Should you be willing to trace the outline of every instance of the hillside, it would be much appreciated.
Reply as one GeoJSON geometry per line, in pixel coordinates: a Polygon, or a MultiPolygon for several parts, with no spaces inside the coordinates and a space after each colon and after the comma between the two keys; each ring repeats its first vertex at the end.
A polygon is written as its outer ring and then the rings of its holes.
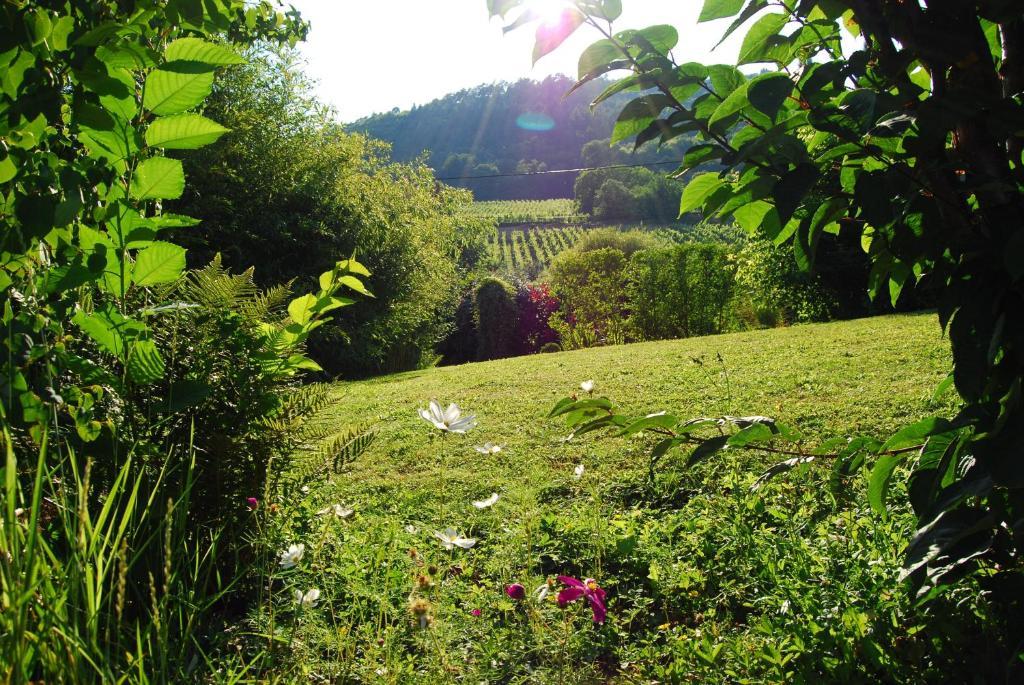
{"type": "MultiPolygon", "coordinates": [[[[346,125],[346,129],[391,143],[393,159],[408,162],[427,152],[428,162],[442,181],[453,177],[503,174],[501,178],[473,181],[446,180],[450,184],[470,188],[480,200],[572,198],[575,173],[534,176],[507,176],[518,173],[619,163],[632,164],[678,160],[693,141],[684,135],[659,150],[652,144],[633,155],[632,145],[608,147],[614,122],[628,96],[615,95],[591,110],[590,104],[609,84],[604,78],[592,81],[565,98],[574,81],[564,76],[552,76],[541,82],[524,79],[516,82],[485,85],[453,93],[411,110],[376,114],[346,125]]],[[[652,167],[659,170],[672,170],[668,164],[652,167]]]]}
{"type": "Polygon", "coordinates": [[[681,454],[664,458],[653,484],[646,481],[647,453],[653,439],[586,435],[565,443],[564,422],[544,418],[552,403],[592,378],[598,390],[638,415],[666,408],[683,416],[765,413],[800,427],[809,446],[830,437],[864,433],[882,437],[911,419],[942,409],[930,396],[949,368],[948,348],[932,315],[913,315],[586,350],[427,370],[338,386],[338,402],[327,418],[334,424],[374,422],[380,431],[376,443],[348,472],[313,490],[298,508],[309,513],[336,501],[355,510],[352,518],[307,529],[306,514],[286,524],[283,540],[299,536],[317,545],[316,561],[301,582],[322,589],[325,597],[348,598],[298,631],[309,672],[388,682],[456,680],[547,683],[715,681],[721,672],[772,682],[824,672],[824,681],[846,674],[876,672],[865,652],[843,654],[844,644],[879,650],[903,675],[924,676],[929,666],[900,655],[892,625],[919,625],[907,598],[883,593],[898,572],[900,550],[913,519],[901,513],[883,524],[869,516],[857,476],[837,502],[824,495],[829,468],[817,466],[779,478],[755,495],[748,489],[768,460],[751,452],[722,456],[686,471],[681,454]],[[594,626],[585,607],[517,599],[502,587],[518,581],[530,592],[558,574],[592,577],[608,592],[608,624],[594,626]],[[432,398],[457,403],[480,420],[477,429],[445,439],[415,413],[432,398]],[[449,527],[476,540],[475,547],[446,551],[432,533],[449,527]],[[850,617],[824,633],[814,626],[823,612],[850,617]],[[473,450],[487,441],[506,446],[493,456],[473,450]],[[489,509],[470,505],[493,493],[499,498],[489,509]]]}

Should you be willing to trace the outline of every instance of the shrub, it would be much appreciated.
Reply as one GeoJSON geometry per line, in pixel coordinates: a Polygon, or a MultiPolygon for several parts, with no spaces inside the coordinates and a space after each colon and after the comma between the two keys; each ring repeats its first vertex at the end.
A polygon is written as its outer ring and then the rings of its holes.
{"type": "Polygon", "coordinates": [[[516,296],[518,319],[516,339],[519,354],[528,354],[538,351],[541,347],[558,341],[558,334],[550,325],[550,319],[559,308],[559,301],[552,293],[549,285],[541,283],[536,285],[525,283],[518,290],[516,296]]]}
{"type": "Polygon", "coordinates": [[[436,351],[441,357],[441,365],[451,365],[467,363],[476,359],[479,344],[475,319],[475,306],[476,288],[471,284],[464,292],[456,309],[452,329],[448,336],[437,346],[436,351]]]}
{"type": "Polygon", "coordinates": [[[638,230],[621,230],[614,228],[602,228],[588,231],[574,244],[573,249],[581,253],[607,248],[612,248],[622,252],[624,256],[628,258],[638,251],[666,245],[666,239],[650,232],[638,230]]]}
{"type": "Polygon", "coordinates": [[[645,339],[677,338],[718,333],[725,330],[729,316],[735,277],[730,255],[725,246],[706,243],[684,243],[677,246],[636,252],[630,261],[626,279],[631,315],[630,320],[632,331],[639,337],[645,339]]]}
{"type": "Polygon", "coordinates": [[[543,353],[554,353],[562,351],[562,347],[558,343],[552,342],[543,344],[538,352],[543,353]]]}
{"type": "Polygon", "coordinates": [[[487,278],[480,283],[475,294],[475,321],[478,341],[477,360],[488,360],[508,357],[515,354],[517,325],[516,292],[505,282],[496,278],[487,278]]]}
{"type": "Polygon", "coordinates": [[[554,293],[561,301],[561,310],[552,325],[559,333],[564,349],[574,349],[603,343],[612,344],[625,341],[626,307],[624,280],[626,257],[622,251],[610,246],[583,252],[571,250],[562,253],[554,259],[548,271],[548,280],[554,293]]]}
{"type": "Polygon", "coordinates": [[[828,320],[837,309],[836,299],[832,292],[824,286],[818,277],[799,268],[793,256],[792,246],[788,245],[779,247],[762,238],[751,238],[741,246],[735,257],[736,272],[737,308],[741,313],[747,311],[748,324],[770,326],[779,323],[798,323],[828,320]]]}
{"type": "Polygon", "coordinates": [[[193,265],[207,262],[214,253],[223,253],[224,264],[238,270],[253,266],[261,287],[296,278],[296,287],[305,288],[335,262],[355,252],[373,274],[368,284],[376,297],[357,312],[348,311],[316,332],[310,347],[328,373],[355,376],[413,368],[423,364],[446,334],[458,303],[459,281],[487,252],[486,239],[491,220],[468,216],[464,209],[472,201],[469,192],[438,185],[425,163],[392,164],[386,144],[344,132],[331,111],[313,98],[311,82],[300,73],[294,52],[252,54],[249,64],[231,69],[211,97],[206,112],[233,130],[215,145],[185,155],[184,161],[197,191],[188,191],[175,207],[203,219],[202,225],[182,232],[179,241],[189,246],[193,265]]]}

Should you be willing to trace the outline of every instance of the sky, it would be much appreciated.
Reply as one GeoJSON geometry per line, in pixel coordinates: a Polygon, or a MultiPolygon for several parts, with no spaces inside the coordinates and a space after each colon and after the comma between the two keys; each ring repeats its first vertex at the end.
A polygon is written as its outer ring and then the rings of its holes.
{"type": "MultiPolygon", "coordinates": [[[[503,36],[501,19],[488,20],[486,0],[288,0],[313,24],[307,41],[299,47],[307,62],[306,73],[318,82],[318,96],[337,110],[341,121],[349,122],[372,113],[426,103],[458,90],[496,81],[512,81],[527,77],[539,80],[556,72],[575,76],[580,51],[601,37],[593,28],[583,26],[557,50],[532,65],[533,26],[524,26],[503,36]]],[[[712,54],[712,48],[730,23],[726,20],[697,25],[696,19],[704,0],[623,0],[623,15],[614,23],[615,30],[637,29],[656,24],[671,24],[679,30],[680,41],[673,54],[678,62],[734,63],[743,31],[739,31],[712,54]]],[[[532,0],[555,3],[560,0],[532,0]]]]}

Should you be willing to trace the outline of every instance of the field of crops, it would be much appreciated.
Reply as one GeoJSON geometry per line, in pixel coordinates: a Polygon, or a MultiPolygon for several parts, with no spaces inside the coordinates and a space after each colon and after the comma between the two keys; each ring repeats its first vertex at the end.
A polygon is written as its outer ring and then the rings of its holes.
{"type": "Polygon", "coordinates": [[[580,223],[587,220],[586,215],[580,214],[573,199],[549,199],[547,200],[508,200],[475,202],[468,211],[475,216],[481,216],[494,219],[499,225],[512,225],[536,223],[580,223]]]}
{"type": "Polygon", "coordinates": [[[491,247],[498,263],[498,270],[502,273],[534,279],[548,266],[555,255],[571,247],[588,229],[578,226],[554,227],[535,226],[522,229],[499,230],[491,242],[491,247]]]}

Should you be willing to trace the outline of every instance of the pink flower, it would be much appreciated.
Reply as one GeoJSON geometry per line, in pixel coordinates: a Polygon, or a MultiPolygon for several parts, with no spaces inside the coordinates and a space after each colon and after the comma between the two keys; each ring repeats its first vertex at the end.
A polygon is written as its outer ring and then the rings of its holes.
{"type": "Polygon", "coordinates": [[[505,589],[506,594],[512,599],[519,600],[525,599],[526,595],[526,591],[524,586],[518,583],[514,583],[507,586],[505,589]]]}
{"type": "Polygon", "coordinates": [[[479,617],[482,615],[482,611],[478,608],[471,610],[470,614],[475,617],[479,617]]]}
{"type": "Polygon", "coordinates": [[[564,608],[569,603],[585,598],[592,608],[594,623],[603,624],[607,614],[605,602],[606,592],[598,586],[594,579],[588,578],[583,581],[567,576],[558,576],[558,580],[567,586],[559,592],[557,599],[559,606],[564,608]]]}
{"type": "Polygon", "coordinates": [[[257,498],[253,497],[246,498],[248,508],[252,511],[257,510],[259,502],[257,498]]]}

